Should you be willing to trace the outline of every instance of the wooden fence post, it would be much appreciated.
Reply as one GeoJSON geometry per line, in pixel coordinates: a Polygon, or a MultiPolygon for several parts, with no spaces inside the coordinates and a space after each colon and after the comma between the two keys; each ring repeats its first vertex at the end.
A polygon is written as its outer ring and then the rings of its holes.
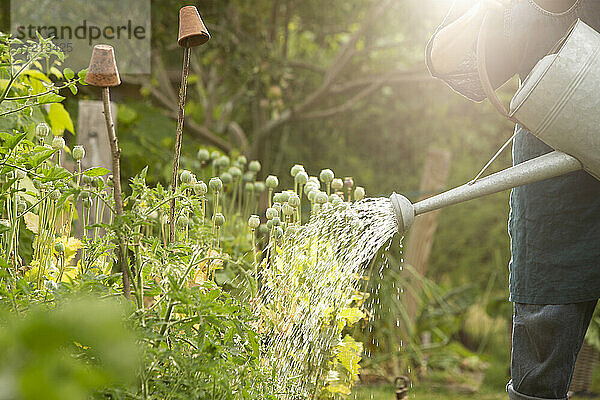
{"type": "MultiPolygon", "coordinates": [[[[423,277],[426,273],[428,260],[430,255],[434,236],[437,226],[438,210],[427,213],[417,216],[410,230],[404,247],[403,256],[404,262],[410,265],[423,277]]],[[[425,198],[442,191],[446,184],[450,167],[451,155],[450,151],[434,148],[430,148],[428,152],[425,167],[420,186],[421,199],[425,198]]],[[[418,300],[407,293],[405,300],[406,307],[411,320],[415,320],[418,309],[418,300]]]]}
{"type": "MultiPolygon", "coordinates": [[[[83,170],[93,167],[103,167],[111,170],[112,165],[110,145],[106,129],[106,125],[103,112],[103,105],[102,101],[92,100],[80,100],[78,103],[79,107],[77,133],[77,143],[84,146],[86,151],[86,155],[82,162],[82,168],[83,170]]],[[[82,232],[81,214],[82,210],[78,205],[77,211],[80,218],[74,221],[74,232],[82,232]]],[[[115,120],[117,113],[117,107],[115,103],[111,101],[111,111],[115,120]]],[[[108,224],[109,218],[106,212],[102,221],[108,224]]],[[[94,215],[91,216],[90,224],[95,223],[94,215]]]]}

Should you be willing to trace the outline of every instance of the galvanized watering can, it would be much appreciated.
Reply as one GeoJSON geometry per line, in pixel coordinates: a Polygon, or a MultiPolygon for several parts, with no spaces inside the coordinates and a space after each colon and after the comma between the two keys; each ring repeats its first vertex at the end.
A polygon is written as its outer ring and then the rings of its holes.
{"type": "Polygon", "coordinates": [[[486,15],[480,33],[478,43],[479,75],[488,99],[503,115],[524,127],[547,144],[557,150],[413,204],[405,197],[395,193],[390,197],[394,208],[400,233],[406,232],[412,224],[416,215],[504,190],[554,177],[583,169],[600,181],[600,34],[580,20],[573,25],[566,36],[558,42],[548,55],[537,63],[512,99],[509,112],[499,101],[490,83],[485,66],[486,15]]]}

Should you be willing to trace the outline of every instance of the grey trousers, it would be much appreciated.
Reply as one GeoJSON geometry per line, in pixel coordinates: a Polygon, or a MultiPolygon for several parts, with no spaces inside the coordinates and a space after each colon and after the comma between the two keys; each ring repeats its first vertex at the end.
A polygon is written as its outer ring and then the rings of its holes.
{"type": "Polygon", "coordinates": [[[561,400],[566,399],[572,376],[577,355],[581,347],[597,301],[559,305],[535,305],[515,303],[513,311],[513,330],[511,364],[511,379],[507,385],[507,392],[510,400],[533,400],[552,399],[561,400]]]}

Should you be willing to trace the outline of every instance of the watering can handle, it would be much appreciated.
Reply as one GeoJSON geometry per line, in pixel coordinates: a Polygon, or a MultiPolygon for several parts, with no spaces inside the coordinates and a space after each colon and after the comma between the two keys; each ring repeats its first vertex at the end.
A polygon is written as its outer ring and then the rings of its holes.
{"type": "Polygon", "coordinates": [[[495,108],[505,117],[515,122],[504,105],[500,101],[497,96],[490,81],[487,70],[486,55],[487,31],[488,19],[490,15],[490,10],[484,15],[478,36],[476,49],[477,55],[477,66],[480,79],[484,93],[495,108]]]}

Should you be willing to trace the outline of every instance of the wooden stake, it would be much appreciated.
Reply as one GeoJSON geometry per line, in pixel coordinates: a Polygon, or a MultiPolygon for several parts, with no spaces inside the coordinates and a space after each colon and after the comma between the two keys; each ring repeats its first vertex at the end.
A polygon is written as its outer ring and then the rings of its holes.
{"type": "MultiPolygon", "coordinates": [[[[184,120],[184,109],[186,100],[187,86],[191,49],[189,46],[185,46],[181,84],[179,94],[178,116],[175,147],[174,154],[171,187],[172,194],[175,196],[178,185],[178,174],[180,154],[181,150],[184,120]]],[[[170,243],[174,242],[176,233],[175,228],[175,212],[176,200],[173,198],[170,205],[170,216],[169,220],[170,228],[170,243]]]]}
{"type": "MultiPolygon", "coordinates": [[[[110,105],[110,93],[108,87],[102,87],[102,98],[105,118],[111,150],[112,162],[113,183],[114,185],[113,189],[116,215],[123,216],[123,206],[121,185],[120,162],[120,151],[112,117],[110,105]]],[[[125,297],[129,299],[130,293],[130,283],[129,270],[126,261],[126,254],[127,250],[125,242],[123,238],[119,237],[120,248],[118,257],[122,272],[123,290],[125,297]]]]}

